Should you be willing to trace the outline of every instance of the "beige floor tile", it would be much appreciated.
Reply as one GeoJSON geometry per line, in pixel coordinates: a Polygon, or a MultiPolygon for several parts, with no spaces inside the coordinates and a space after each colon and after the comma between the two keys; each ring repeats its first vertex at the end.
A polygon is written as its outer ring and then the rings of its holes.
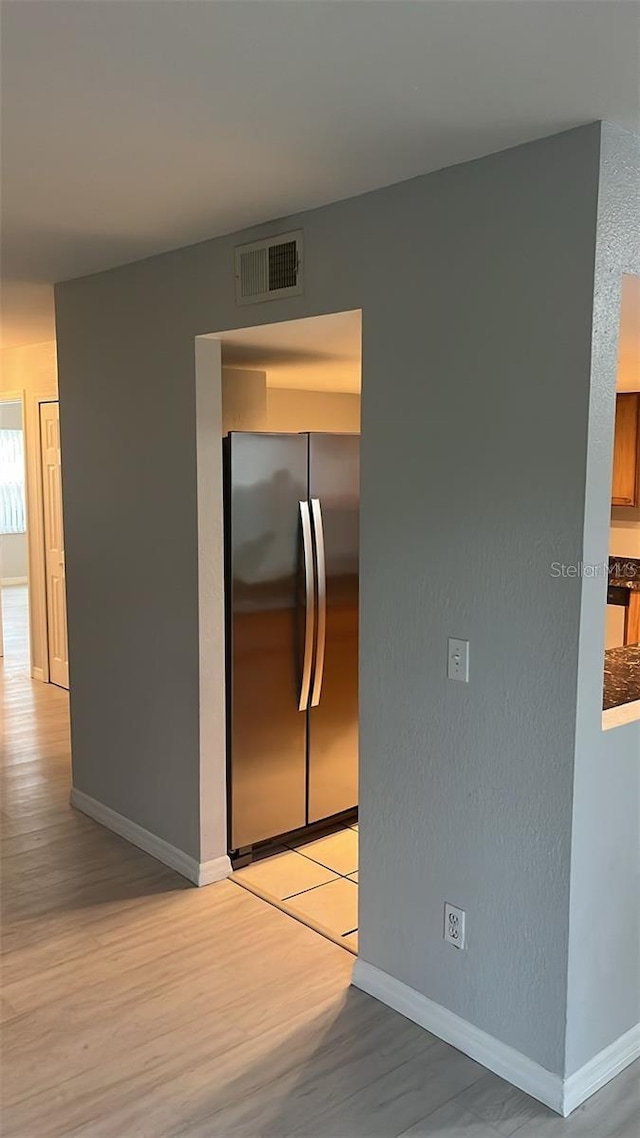
{"type": "Polygon", "coordinates": [[[318,924],[341,936],[357,927],[358,923],[358,886],[344,878],[340,878],[304,893],[286,902],[292,913],[298,913],[312,920],[318,924]]]}
{"type": "Polygon", "coordinates": [[[359,879],[358,871],[347,875],[349,879],[354,881],[357,883],[359,879]]]}
{"type": "Polygon", "coordinates": [[[358,833],[350,827],[346,829],[319,839],[297,846],[298,851],[305,856],[335,872],[345,876],[358,870],[358,833]]]}
{"type": "Polygon", "coordinates": [[[235,872],[234,877],[240,881],[245,881],[281,900],[285,898],[336,879],[336,875],[333,871],[289,849],[254,863],[235,872]]]}

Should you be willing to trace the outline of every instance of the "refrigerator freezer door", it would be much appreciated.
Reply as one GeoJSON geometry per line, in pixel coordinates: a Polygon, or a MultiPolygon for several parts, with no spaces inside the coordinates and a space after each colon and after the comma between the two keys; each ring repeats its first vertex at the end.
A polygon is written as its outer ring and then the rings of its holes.
{"type": "MultiPolygon", "coordinates": [[[[314,682],[312,706],[309,712],[309,757],[308,822],[314,822],[356,806],[358,799],[358,585],[359,517],[359,436],[311,434],[309,438],[309,494],[311,499],[318,570],[318,623],[322,615],[322,550],[324,554],[326,581],[326,620],[324,654],[321,684],[314,682]]],[[[319,651],[313,679],[318,678],[322,660],[319,651]]]]}
{"type": "Polygon", "coordinates": [[[227,502],[228,674],[231,684],[228,707],[231,849],[237,849],[305,825],[306,791],[306,714],[298,711],[304,655],[305,617],[305,587],[300,501],[307,501],[307,440],[306,436],[230,433],[227,463],[227,502]]]}

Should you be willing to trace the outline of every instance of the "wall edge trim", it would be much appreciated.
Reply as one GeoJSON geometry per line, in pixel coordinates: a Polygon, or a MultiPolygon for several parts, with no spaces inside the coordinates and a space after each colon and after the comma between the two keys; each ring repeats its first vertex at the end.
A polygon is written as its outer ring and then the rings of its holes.
{"type": "Polygon", "coordinates": [[[603,1049],[574,1073],[564,1080],[564,1090],[565,1115],[569,1114],[637,1059],[640,1055],[640,1022],[603,1049]]]}

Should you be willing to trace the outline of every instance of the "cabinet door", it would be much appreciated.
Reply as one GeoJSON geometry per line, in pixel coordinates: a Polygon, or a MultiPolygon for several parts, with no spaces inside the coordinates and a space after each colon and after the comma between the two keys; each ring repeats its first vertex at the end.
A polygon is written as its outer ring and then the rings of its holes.
{"type": "Polygon", "coordinates": [[[618,393],[616,400],[615,433],[612,490],[612,505],[621,506],[636,506],[638,502],[638,490],[640,459],[640,392],[618,393]]]}

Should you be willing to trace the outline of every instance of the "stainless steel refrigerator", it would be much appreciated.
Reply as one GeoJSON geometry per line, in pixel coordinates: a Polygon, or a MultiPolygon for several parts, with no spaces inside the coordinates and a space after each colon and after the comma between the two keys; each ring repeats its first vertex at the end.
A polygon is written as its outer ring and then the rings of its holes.
{"type": "Polygon", "coordinates": [[[225,528],[227,632],[227,718],[230,849],[235,852],[357,807],[358,727],[358,594],[359,436],[310,433],[297,435],[232,432],[225,441],[225,528]]]}

